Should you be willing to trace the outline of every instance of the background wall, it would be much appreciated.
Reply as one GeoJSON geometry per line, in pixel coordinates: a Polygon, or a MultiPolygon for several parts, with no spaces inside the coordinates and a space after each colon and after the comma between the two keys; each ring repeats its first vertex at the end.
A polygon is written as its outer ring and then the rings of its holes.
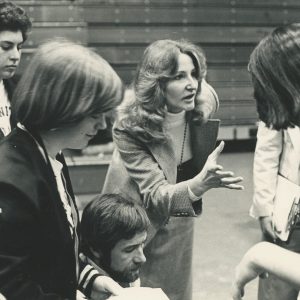
{"type": "Polygon", "coordinates": [[[23,59],[20,71],[25,67],[38,44],[44,40],[57,36],[62,36],[82,43],[94,48],[112,64],[125,83],[130,83],[137,64],[146,46],[154,40],[168,38],[174,39],[185,38],[201,46],[207,55],[208,65],[208,81],[214,86],[218,93],[221,101],[220,109],[216,117],[221,119],[220,139],[246,139],[255,137],[257,118],[250,80],[247,70],[247,63],[252,50],[259,40],[275,27],[287,23],[299,21],[300,9],[300,2],[295,0],[150,0],[20,0],[16,2],[26,9],[33,21],[33,28],[31,36],[25,46],[23,59]]]}

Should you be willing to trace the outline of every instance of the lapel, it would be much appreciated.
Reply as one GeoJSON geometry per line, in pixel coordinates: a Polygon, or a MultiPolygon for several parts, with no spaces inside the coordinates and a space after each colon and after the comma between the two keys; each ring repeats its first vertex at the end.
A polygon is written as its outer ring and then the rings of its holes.
{"type": "Polygon", "coordinates": [[[293,127],[295,128],[287,128],[287,133],[289,136],[292,144],[295,149],[300,149],[300,128],[297,126],[293,127]]]}
{"type": "MultiPolygon", "coordinates": [[[[193,159],[196,166],[199,171],[203,168],[209,154],[214,150],[218,134],[220,120],[214,119],[210,119],[207,123],[203,124],[198,124],[200,123],[193,120],[189,122],[190,126],[192,147],[193,159]]],[[[159,143],[153,143],[148,145],[148,148],[163,171],[168,182],[172,184],[176,182],[177,173],[177,169],[175,155],[171,142],[167,141],[168,142],[157,144],[159,143]]]]}
{"type": "MultiPolygon", "coordinates": [[[[69,244],[73,244],[73,242],[65,212],[57,187],[55,176],[53,172],[52,168],[48,161],[37,146],[37,142],[30,133],[23,130],[17,127],[16,130],[20,132],[26,139],[30,140],[31,146],[30,146],[32,154],[37,164],[38,164],[45,183],[47,184],[49,189],[52,192],[44,199],[47,199],[48,211],[53,213],[56,217],[54,221],[55,225],[59,228],[59,231],[62,236],[63,240],[68,241],[69,244]]],[[[63,164],[64,166],[64,161],[61,161],[63,164]]]]}
{"type": "Polygon", "coordinates": [[[216,119],[210,119],[204,124],[200,124],[192,119],[190,127],[191,133],[192,148],[193,160],[196,167],[199,172],[201,171],[209,155],[214,149],[216,144],[218,133],[219,128],[220,120],[216,119]]]}
{"type": "Polygon", "coordinates": [[[172,183],[176,183],[177,171],[177,169],[175,155],[174,151],[172,147],[172,144],[169,140],[164,143],[153,143],[148,145],[148,148],[163,171],[168,182],[172,183]]]}
{"type": "MultiPolygon", "coordinates": [[[[297,126],[293,127],[295,128],[288,128],[286,131],[289,137],[291,142],[294,149],[293,153],[294,152],[295,153],[294,158],[294,162],[295,166],[299,166],[300,162],[300,128],[297,126]]],[[[297,178],[298,176],[298,171],[297,173],[297,178]]]]}

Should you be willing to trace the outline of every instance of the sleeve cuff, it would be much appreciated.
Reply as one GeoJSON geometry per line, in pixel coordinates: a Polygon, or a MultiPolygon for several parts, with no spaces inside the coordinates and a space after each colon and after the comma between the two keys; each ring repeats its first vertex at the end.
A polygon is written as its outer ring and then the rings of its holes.
{"type": "Polygon", "coordinates": [[[193,202],[194,202],[201,199],[203,197],[201,196],[196,196],[192,191],[188,185],[188,189],[189,199],[193,202]]]}

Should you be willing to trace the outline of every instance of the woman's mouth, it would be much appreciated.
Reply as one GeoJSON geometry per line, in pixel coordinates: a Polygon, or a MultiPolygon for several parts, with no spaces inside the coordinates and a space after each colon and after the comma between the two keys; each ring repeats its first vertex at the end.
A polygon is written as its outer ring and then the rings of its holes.
{"type": "Polygon", "coordinates": [[[194,94],[190,94],[186,96],[182,99],[185,100],[190,100],[196,95],[194,94]]]}

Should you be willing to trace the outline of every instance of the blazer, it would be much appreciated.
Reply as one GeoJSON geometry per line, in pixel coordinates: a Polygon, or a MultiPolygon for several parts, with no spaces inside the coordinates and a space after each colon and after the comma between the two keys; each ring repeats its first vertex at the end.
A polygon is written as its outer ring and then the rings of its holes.
{"type": "MultiPolygon", "coordinates": [[[[8,300],[23,299],[76,299],[77,280],[74,244],[62,202],[58,193],[55,178],[52,171],[48,166],[34,139],[26,131],[16,128],[0,142],[0,242],[0,291],[8,300]]],[[[63,164],[63,171],[67,184],[68,191],[76,207],[69,176],[63,156],[58,158],[63,164]]]]}
{"type": "Polygon", "coordinates": [[[262,122],[260,122],[258,128],[257,139],[257,143],[255,151],[253,172],[254,192],[253,203],[250,209],[250,215],[254,217],[271,216],[273,211],[273,206],[277,182],[277,174],[279,173],[294,183],[299,184],[300,149],[300,128],[296,126],[285,130],[273,130],[269,128],[262,122]]]}
{"type": "MultiPolygon", "coordinates": [[[[189,197],[187,181],[184,181],[176,184],[177,168],[174,151],[170,142],[146,144],[137,139],[129,132],[116,123],[113,129],[113,136],[116,146],[107,174],[104,184],[103,192],[121,193],[130,197],[144,206],[153,225],[157,228],[167,223],[170,216],[190,216],[194,217],[199,215],[200,210],[192,205],[189,197]]],[[[191,135],[193,161],[199,172],[203,167],[207,158],[214,148],[217,137],[219,125],[219,120],[210,120],[203,125],[191,119],[189,123],[191,135]]]]}

